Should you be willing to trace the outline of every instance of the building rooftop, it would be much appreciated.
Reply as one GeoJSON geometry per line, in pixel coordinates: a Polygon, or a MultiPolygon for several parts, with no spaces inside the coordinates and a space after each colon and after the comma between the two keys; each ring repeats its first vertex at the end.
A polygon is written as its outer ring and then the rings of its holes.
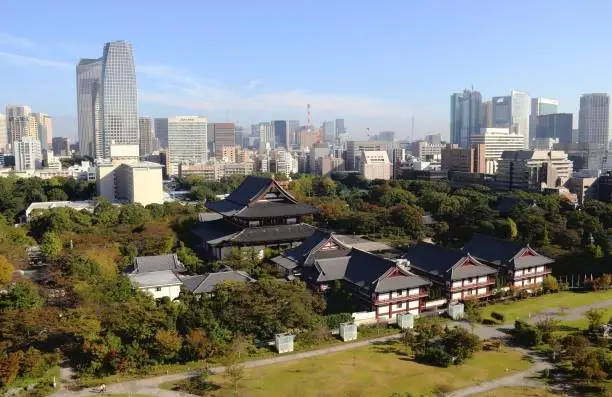
{"type": "Polygon", "coordinates": [[[37,202],[31,203],[25,211],[26,217],[28,217],[32,211],[37,210],[46,210],[54,208],[71,208],[78,211],[85,210],[89,211],[93,211],[96,203],[92,200],[87,201],[59,201],[37,202]]]}
{"type": "Polygon", "coordinates": [[[473,277],[495,274],[497,270],[480,262],[468,253],[460,250],[450,249],[427,243],[419,242],[414,246],[410,247],[402,257],[410,261],[410,267],[428,273],[433,276],[441,279],[450,281],[473,277]]]}
{"type": "Polygon", "coordinates": [[[156,287],[171,286],[182,285],[181,280],[177,277],[173,271],[167,270],[157,271],[141,273],[129,274],[128,277],[132,283],[132,284],[141,288],[149,288],[156,287]]]}
{"type": "Polygon", "coordinates": [[[512,241],[500,239],[489,235],[481,234],[475,234],[472,238],[463,248],[463,250],[478,259],[499,266],[511,266],[517,269],[521,269],[539,265],[552,264],[554,260],[538,253],[529,247],[512,241]]]}
{"type": "Polygon", "coordinates": [[[222,218],[215,220],[201,222],[193,231],[202,241],[206,241],[210,245],[217,245],[224,242],[247,243],[262,243],[292,241],[307,239],[316,229],[312,226],[302,223],[290,225],[281,225],[265,226],[253,228],[242,228],[222,218]]]}
{"type": "Polygon", "coordinates": [[[224,271],[204,274],[202,275],[188,276],[180,277],[184,285],[188,290],[195,294],[209,293],[213,292],[216,286],[225,282],[237,282],[241,283],[252,282],[256,281],[245,272],[228,269],[224,271]]]}
{"type": "Polygon", "coordinates": [[[166,255],[148,256],[136,257],[134,260],[134,273],[139,273],[154,272],[168,270],[178,272],[185,271],[185,267],[178,259],[177,254],[168,254],[166,255]]]}

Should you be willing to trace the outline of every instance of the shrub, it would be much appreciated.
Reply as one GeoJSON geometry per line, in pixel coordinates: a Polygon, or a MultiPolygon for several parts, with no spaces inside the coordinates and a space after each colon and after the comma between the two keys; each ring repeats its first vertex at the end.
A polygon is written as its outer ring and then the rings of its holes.
{"type": "Polygon", "coordinates": [[[539,345],[542,341],[543,336],[542,331],[534,327],[523,321],[517,320],[515,323],[515,327],[513,333],[515,339],[518,343],[529,347],[539,345]]]}
{"type": "Polygon", "coordinates": [[[415,355],[415,360],[421,363],[443,367],[447,367],[451,364],[453,360],[451,356],[441,347],[437,346],[431,346],[426,348],[423,352],[415,355]]]}
{"type": "Polygon", "coordinates": [[[497,312],[492,312],[491,315],[492,318],[498,321],[503,323],[505,320],[505,315],[501,313],[497,312]]]}
{"type": "Polygon", "coordinates": [[[482,320],[482,324],[487,325],[497,325],[497,322],[494,320],[485,318],[485,319],[482,320]]]}
{"type": "Polygon", "coordinates": [[[336,314],[332,314],[324,316],[323,320],[329,329],[333,330],[339,328],[341,323],[351,322],[353,319],[351,313],[338,313],[336,314]]]}
{"type": "Polygon", "coordinates": [[[38,377],[43,375],[48,366],[44,356],[40,351],[32,347],[31,347],[27,350],[26,350],[22,358],[21,363],[20,375],[23,376],[34,377],[38,377]]]}

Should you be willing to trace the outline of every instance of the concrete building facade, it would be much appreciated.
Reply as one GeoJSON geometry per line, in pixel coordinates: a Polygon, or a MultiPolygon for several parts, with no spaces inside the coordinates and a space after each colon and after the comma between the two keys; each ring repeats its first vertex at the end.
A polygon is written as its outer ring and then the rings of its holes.
{"type": "Polygon", "coordinates": [[[455,144],[450,144],[441,150],[441,166],[443,170],[473,173],[486,173],[486,167],[485,154],[486,152],[484,144],[475,144],[468,148],[461,148],[455,144]]]}
{"type": "Polygon", "coordinates": [[[162,167],[160,164],[149,162],[130,162],[132,163],[110,164],[98,164],[96,177],[97,191],[99,196],[107,198],[110,202],[119,202],[138,203],[144,206],[151,204],[163,204],[162,167]]]}
{"type": "Polygon", "coordinates": [[[20,140],[15,142],[13,150],[15,158],[15,171],[33,170],[42,166],[42,154],[40,141],[34,137],[28,136],[23,136],[20,140]]]}
{"type": "Polygon", "coordinates": [[[510,128],[486,128],[481,130],[479,134],[472,137],[472,145],[484,145],[485,149],[485,173],[492,174],[496,173],[497,169],[497,163],[504,151],[523,150],[525,139],[523,135],[510,132],[510,128]]]}
{"type": "Polygon", "coordinates": [[[583,94],[580,99],[579,120],[579,143],[586,145],[588,153],[588,168],[593,169],[598,169],[604,167],[606,152],[608,149],[610,122],[610,103],[608,94],[603,93],[583,94]]]}
{"type": "Polygon", "coordinates": [[[571,176],[573,167],[572,161],[568,159],[567,153],[560,151],[552,151],[521,150],[517,151],[505,151],[498,163],[498,168],[495,176],[497,187],[502,190],[522,190],[541,191],[542,188],[547,187],[551,188],[563,186],[571,176]]]}
{"type": "Polygon", "coordinates": [[[207,132],[207,118],[200,116],[178,116],[168,118],[168,152],[169,162],[176,164],[185,163],[190,163],[194,164],[201,163],[205,163],[208,159],[207,132]]]}
{"type": "Polygon", "coordinates": [[[392,165],[389,160],[387,152],[382,150],[375,151],[371,151],[361,150],[360,173],[367,180],[373,180],[377,179],[388,180],[392,178],[392,165]]]}
{"type": "Polygon", "coordinates": [[[151,117],[139,117],[139,131],[140,139],[139,150],[140,156],[146,156],[152,153],[153,140],[154,134],[153,125],[153,121],[151,117]]]}

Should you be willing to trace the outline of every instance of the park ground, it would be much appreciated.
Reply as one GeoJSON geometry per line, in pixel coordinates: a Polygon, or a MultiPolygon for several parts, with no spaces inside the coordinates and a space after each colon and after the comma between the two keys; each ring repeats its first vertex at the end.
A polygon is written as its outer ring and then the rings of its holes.
{"type": "Polygon", "coordinates": [[[503,388],[500,388],[477,394],[472,395],[472,397],[549,397],[558,396],[558,394],[554,394],[549,392],[546,388],[542,387],[507,387],[503,388]]]}
{"type": "MultiPolygon", "coordinates": [[[[240,388],[248,392],[251,397],[272,397],[291,396],[295,397],[358,396],[387,397],[395,392],[409,392],[417,395],[429,394],[438,390],[454,390],[524,370],[531,365],[521,351],[510,349],[499,351],[480,352],[462,365],[443,368],[419,364],[408,358],[402,345],[398,342],[387,342],[318,357],[297,361],[247,369],[240,388]]],[[[208,380],[220,388],[218,392],[212,391],[210,396],[221,396],[229,387],[227,380],[223,375],[214,375],[208,380]]],[[[166,383],[161,388],[171,388],[176,383],[166,383]]]]}

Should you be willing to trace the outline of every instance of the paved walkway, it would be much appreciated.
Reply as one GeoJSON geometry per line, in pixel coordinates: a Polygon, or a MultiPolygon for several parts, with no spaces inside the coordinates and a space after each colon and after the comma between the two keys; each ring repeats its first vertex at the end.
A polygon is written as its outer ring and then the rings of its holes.
{"type": "MultiPolygon", "coordinates": [[[[187,393],[159,389],[158,385],[165,382],[175,381],[198,374],[192,371],[183,373],[136,380],[113,384],[107,386],[107,394],[141,394],[162,397],[194,397],[187,393]]],[[[539,372],[552,365],[538,357],[534,357],[535,363],[527,370],[453,392],[451,397],[463,397],[501,387],[523,386],[542,385],[531,378],[539,372]]],[[[271,364],[294,361],[326,354],[357,348],[378,342],[383,342],[396,339],[401,335],[397,334],[378,338],[344,344],[317,350],[282,356],[278,356],[259,360],[249,361],[244,364],[247,369],[271,364]]],[[[529,322],[534,323],[545,316],[550,316],[556,319],[570,321],[580,319],[587,310],[594,308],[604,308],[612,306],[612,299],[593,304],[565,310],[563,311],[559,308],[552,308],[531,318],[529,322]]],[[[506,331],[513,328],[514,323],[509,323],[496,328],[476,324],[473,331],[483,339],[500,338],[508,337],[506,331]]],[[[55,397],[82,397],[98,394],[92,389],[85,389],[76,392],[61,390],[51,396],[55,397]]],[[[471,326],[465,322],[454,322],[452,323],[471,330],[471,326]]],[[[214,373],[221,373],[226,369],[222,367],[215,367],[210,370],[214,373]]]]}

